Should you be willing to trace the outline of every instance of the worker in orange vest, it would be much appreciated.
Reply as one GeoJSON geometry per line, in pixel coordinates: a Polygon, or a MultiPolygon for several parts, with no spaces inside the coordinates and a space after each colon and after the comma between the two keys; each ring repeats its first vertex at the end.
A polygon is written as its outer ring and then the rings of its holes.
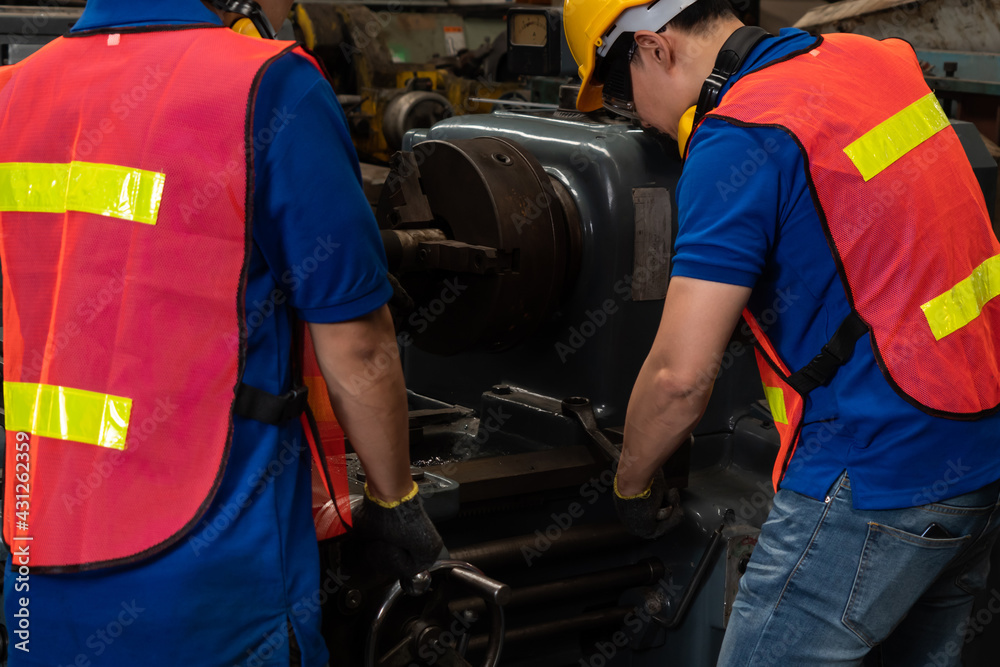
{"type": "Polygon", "coordinates": [[[704,412],[725,353],[743,353],[727,346],[741,314],[756,340],[755,353],[781,447],[773,471],[774,503],[739,588],[719,660],[719,665],[857,665],[877,646],[885,665],[956,665],[972,630],[966,627],[975,592],[983,590],[990,549],[1000,531],[1000,415],[1000,252],[980,187],[954,130],[926,84],[912,47],[901,40],[835,34],[817,37],[789,28],[774,36],[739,22],[727,0],[566,0],[565,32],[581,76],[579,110],[608,109],[676,141],[685,166],[676,193],[679,222],[672,273],[659,330],[632,392],[614,495],[620,517],[633,533],[656,538],[677,522],[660,508],[667,496],[660,467],[694,428],[704,412]]]}
{"type": "Polygon", "coordinates": [[[4,582],[10,665],[326,665],[328,655],[320,630],[322,602],[348,585],[341,572],[320,586],[308,448],[300,419],[306,400],[298,351],[297,322],[306,322],[333,408],[367,472],[366,500],[353,525],[378,547],[385,574],[407,578],[430,566],[441,550],[441,539],[425,513],[409,472],[407,402],[399,358],[372,362],[396,341],[386,303],[392,293],[380,238],[365,196],[343,113],[315,61],[295,44],[241,35],[227,28],[244,13],[262,36],[273,37],[292,1],[238,2],[91,0],[71,33],[0,73],[0,256],[4,281],[4,402],[7,438],[3,536],[12,553],[4,582]]]}

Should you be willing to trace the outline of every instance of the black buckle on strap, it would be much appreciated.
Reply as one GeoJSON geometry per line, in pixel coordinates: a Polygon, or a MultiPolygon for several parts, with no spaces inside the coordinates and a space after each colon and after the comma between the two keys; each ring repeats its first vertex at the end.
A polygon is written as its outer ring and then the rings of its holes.
{"type": "Polygon", "coordinates": [[[828,384],[840,368],[851,358],[857,341],[868,331],[868,327],[853,310],[844,320],[821,352],[804,367],[790,376],[786,381],[797,393],[804,396],[816,388],[828,384]]]}
{"type": "Polygon", "coordinates": [[[279,425],[299,417],[306,410],[308,398],[308,388],[303,385],[281,395],[275,395],[242,382],[238,386],[234,406],[234,415],[274,425],[279,425]]]}

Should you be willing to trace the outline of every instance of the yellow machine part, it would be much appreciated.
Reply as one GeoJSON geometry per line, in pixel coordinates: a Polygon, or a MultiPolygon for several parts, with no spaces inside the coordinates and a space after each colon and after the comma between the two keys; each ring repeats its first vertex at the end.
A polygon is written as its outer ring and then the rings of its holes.
{"type": "Polygon", "coordinates": [[[336,87],[343,81],[350,81],[358,90],[336,90],[339,94],[356,92],[361,98],[360,105],[351,107],[348,112],[354,144],[362,159],[388,162],[393,151],[386,142],[382,117],[390,100],[414,78],[430,81],[429,89],[439,93],[451,104],[455,115],[492,112],[494,106],[487,103],[470,102],[471,98],[497,99],[506,94],[523,90],[524,86],[516,82],[493,82],[483,78],[476,80],[459,77],[447,70],[419,63],[394,63],[383,33],[371,36],[363,30],[366,25],[378,25],[378,19],[372,11],[361,5],[326,6],[300,2],[294,9],[293,18],[304,44],[321,56],[333,54],[334,59],[348,52],[350,56],[341,66],[347,65],[354,75],[339,73],[335,63],[327,62],[336,87]]]}

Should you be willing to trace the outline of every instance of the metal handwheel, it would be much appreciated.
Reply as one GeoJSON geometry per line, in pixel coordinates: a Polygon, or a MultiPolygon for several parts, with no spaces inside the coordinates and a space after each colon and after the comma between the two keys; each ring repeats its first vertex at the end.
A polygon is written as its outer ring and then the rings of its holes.
{"type": "Polygon", "coordinates": [[[435,563],[428,571],[420,573],[412,582],[416,595],[403,596],[401,582],[394,583],[380,607],[370,630],[366,651],[365,667],[407,667],[414,664],[438,665],[442,667],[471,667],[464,657],[469,644],[471,627],[478,621],[478,615],[470,609],[451,609],[449,603],[470,594],[482,598],[490,617],[489,639],[481,667],[496,667],[500,657],[505,629],[503,607],[510,599],[510,587],[485,576],[477,567],[463,561],[443,560],[435,563]],[[402,638],[387,647],[383,629],[396,625],[401,630],[402,638]],[[408,601],[413,609],[403,609],[408,601]]]}

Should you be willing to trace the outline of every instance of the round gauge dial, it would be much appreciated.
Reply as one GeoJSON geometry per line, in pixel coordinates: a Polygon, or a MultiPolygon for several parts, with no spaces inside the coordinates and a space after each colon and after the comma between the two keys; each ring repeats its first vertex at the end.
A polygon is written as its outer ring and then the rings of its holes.
{"type": "Polygon", "coordinates": [[[539,13],[540,14],[515,14],[512,18],[510,43],[514,45],[527,46],[546,46],[548,34],[547,15],[539,13]]]}

